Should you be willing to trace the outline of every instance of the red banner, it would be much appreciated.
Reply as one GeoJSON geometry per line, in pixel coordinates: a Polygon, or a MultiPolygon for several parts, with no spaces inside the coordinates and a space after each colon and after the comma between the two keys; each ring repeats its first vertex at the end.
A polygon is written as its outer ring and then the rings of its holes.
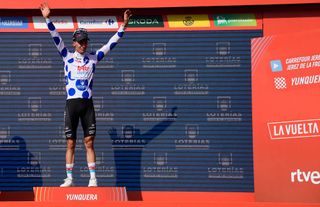
{"type": "MultiPolygon", "coordinates": [[[[176,7],[191,7],[202,6],[200,7],[209,6],[233,6],[256,5],[267,5],[290,4],[298,4],[319,3],[319,0],[254,0],[256,1],[248,0],[238,0],[220,1],[204,0],[200,1],[190,0],[177,0],[173,1],[153,0],[154,1],[146,0],[122,0],[112,1],[90,0],[75,0],[71,1],[59,0],[47,0],[51,8],[68,9],[78,9],[107,8],[121,8],[119,9],[128,8],[153,8],[176,7]]],[[[42,0],[31,0],[27,1],[23,0],[17,0],[13,1],[0,1],[0,9],[38,9],[40,3],[45,2],[42,0]]]]}
{"type": "Polygon", "coordinates": [[[34,187],[34,193],[35,197],[34,200],[38,202],[51,202],[80,201],[93,201],[97,202],[97,201],[101,202],[110,201],[127,201],[127,195],[125,187],[90,187],[92,188],[85,187],[70,187],[66,188],[56,187],[34,187]]]}
{"type": "Polygon", "coordinates": [[[320,109],[319,105],[320,95],[320,30],[307,32],[252,39],[252,83],[253,117],[254,165],[255,193],[257,201],[320,202],[320,109]]]}

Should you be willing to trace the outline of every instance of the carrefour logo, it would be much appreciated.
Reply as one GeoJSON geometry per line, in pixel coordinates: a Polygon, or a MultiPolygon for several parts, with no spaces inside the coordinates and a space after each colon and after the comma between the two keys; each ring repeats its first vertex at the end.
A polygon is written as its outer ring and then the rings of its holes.
{"type": "Polygon", "coordinates": [[[117,20],[115,16],[78,16],[77,18],[78,26],[79,28],[96,29],[105,29],[118,28],[118,25],[117,20]]]}

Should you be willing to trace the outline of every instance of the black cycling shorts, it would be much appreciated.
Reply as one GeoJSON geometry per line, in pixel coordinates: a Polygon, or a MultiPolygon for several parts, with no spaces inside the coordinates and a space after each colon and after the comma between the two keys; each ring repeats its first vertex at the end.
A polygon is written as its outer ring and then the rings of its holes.
{"type": "Polygon", "coordinates": [[[68,99],[66,102],[65,112],[64,116],[65,122],[65,134],[67,139],[76,139],[77,137],[77,128],[79,123],[79,119],[80,119],[84,134],[84,137],[91,136],[95,136],[96,132],[96,125],[95,112],[92,99],[84,99],[78,98],[76,99],[68,99]]]}

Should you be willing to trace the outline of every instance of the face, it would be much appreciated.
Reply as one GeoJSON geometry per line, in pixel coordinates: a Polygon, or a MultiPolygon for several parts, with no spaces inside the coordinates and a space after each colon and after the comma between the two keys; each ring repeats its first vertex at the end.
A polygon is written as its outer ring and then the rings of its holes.
{"type": "Polygon", "coordinates": [[[83,54],[86,52],[88,46],[88,42],[85,38],[85,40],[82,40],[78,42],[75,41],[73,42],[73,46],[78,53],[83,54]]]}

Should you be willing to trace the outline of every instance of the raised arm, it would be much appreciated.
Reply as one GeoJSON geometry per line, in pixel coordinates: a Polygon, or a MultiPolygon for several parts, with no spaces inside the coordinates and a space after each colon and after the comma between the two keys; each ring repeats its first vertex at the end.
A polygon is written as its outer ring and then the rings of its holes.
{"type": "Polygon", "coordinates": [[[68,52],[69,52],[65,46],[63,41],[59,33],[57,32],[55,27],[53,23],[51,22],[50,17],[50,9],[47,3],[43,3],[40,5],[40,9],[45,20],[47,24],[49,31],[58,50],[63,59],[65,60],[66,56],[67,58],[68,52]]]}
{"type": "Polygon", "coordinates": [[[96,52],[97,58],[98,61],[102,60],[102,58],[114,48],[122,37],[123,37],[124,32],[128,24],[129,20],[132,15],[132,13],[130,10],[126,10],[124,13],[124,20],[123,24],[121,24],[116,34],[115,34],[109,39],[108,43],[103,46],[96,52]]]}

